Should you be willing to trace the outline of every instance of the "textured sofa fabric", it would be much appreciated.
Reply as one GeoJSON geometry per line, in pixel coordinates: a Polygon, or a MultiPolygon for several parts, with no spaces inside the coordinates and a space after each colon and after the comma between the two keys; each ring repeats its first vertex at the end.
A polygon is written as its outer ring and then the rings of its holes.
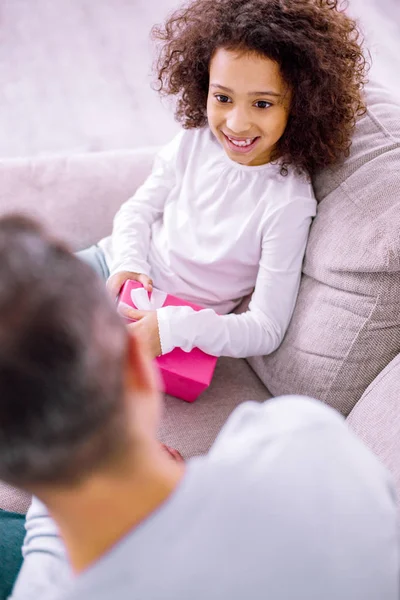
{"type": "Polygon", "coordinates": [[[223,425],[232,411],[241,403],[248,400],[257,401],[263,401],[272,397],[244,359],[235,359],[223,357],[218,360],[214,377],[211,385],[196,402],[190,404],[169,396],[166,397],[164,415],[161,426],[160,439],[164,442],[178,449],[185,458],[205,453],[209,449],[223,425]]]}
{"type": "Polygon", "coordinates": [[[249,362],[273,395],[296,393],[312,396],[323,400],[347,416],[365,390],[400,350],[400,103],[394,101],[381,88],[370,85],[368,91],[368,113],[358,122],[350,157],[342,164],[321,173],[315,178],[314,184],[319,204],[307,247],[300,293],[289,329],[282,345],[274,354],[264,358],[253,358],[249,362]]]}
{"type": "Polygon", "coordinates": [[[5,483],[0,481],[0,509],[2,510],[20,513],[26,513],[30,503],[31,497],[28,493],[14,488],[5,483]]]}
{"type": "Polygon", "coordinates": [[[398,499],[400,504],[400,354],[382,372],[367,389],[349,416],[348,423],[355,432],[377,455],[393,474],[398,492],[398,499]]]}
{"type": "Polygon", "coordinates": [[[57,235],[65,240],[75,250],[82,249],[97,242],[111,232],[113,217],[122,203],[131,195],[150,173],[156,148],[144,148],[139,150],[64,156],[43,157],[31,159],[22,159],[0,160],[0,214],[16,211],[29,214],[39,219],[57,235]]]}

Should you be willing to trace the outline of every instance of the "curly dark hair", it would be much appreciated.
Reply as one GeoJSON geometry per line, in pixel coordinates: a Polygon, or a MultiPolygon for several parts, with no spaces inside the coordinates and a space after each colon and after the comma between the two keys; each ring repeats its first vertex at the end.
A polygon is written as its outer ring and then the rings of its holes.
{"type": "Polygon", "coordinates": [[[161,44],[156,65],[157,79],[156,88],[161,94],[177,96],[176,119],[187,129],[205,126],[207,122],[206,108],[209,82],[209,67],[211,59],[218,48],[233,50],[249,50],[279,63],[282,76],[294,93],[287,127],[277,146],[272,159],[282,161],[282,174],[287,173],[287,166],[292,164],[298,170],[311,174],[349,154],[352,134],[357,118],[365,113],[363,90],[369,65],[363,53],[363,41],[356,22],[345,13],[338,0],[194,0],[173,13],[165,24],[153,27],[152,38],[161,44]]]}

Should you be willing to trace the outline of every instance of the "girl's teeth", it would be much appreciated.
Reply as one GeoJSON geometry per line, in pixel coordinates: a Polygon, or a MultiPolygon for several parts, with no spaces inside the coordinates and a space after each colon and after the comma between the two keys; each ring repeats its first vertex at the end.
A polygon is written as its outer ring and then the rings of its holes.
{"type": "Polygon", "coordinates": [[[250,145],[254,140],[254,138],[252,139],[247,139],[244,141],[239,141],[229,138],[229,139],[234,145],[242,147],[250,145]]]}

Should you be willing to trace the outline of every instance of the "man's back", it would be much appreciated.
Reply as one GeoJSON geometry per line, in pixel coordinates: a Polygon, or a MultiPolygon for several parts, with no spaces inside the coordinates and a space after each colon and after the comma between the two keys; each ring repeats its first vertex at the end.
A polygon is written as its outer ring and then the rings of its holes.
{"type": "Polygon", "coordinates": [[[77,579],[67,599],[103,600],[112,599],[181,600],[261,599],[392,600],[399,597],[399,548],[396,505],[386,473],[372,454],[350,433],[341,417],[317,402],[294,397],[269,401],[263,405],[247,403],[237,410],[221,433],[209,455],[189,461],[185,477],[176,491],[162,506],[77,579]]]}

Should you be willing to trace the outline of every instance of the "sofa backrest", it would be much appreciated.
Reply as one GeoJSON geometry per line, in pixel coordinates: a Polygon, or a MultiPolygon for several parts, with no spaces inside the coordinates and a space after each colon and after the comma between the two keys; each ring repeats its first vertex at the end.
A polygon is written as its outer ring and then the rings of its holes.
{"type": "Polygon", "coordinates": [[[150,172],[157,148],[141,148],[143,149],[81,154],[66,156],[57,155],[36,157],[31,159],[0,159],[0,214],[15,212],[28,214],[37,218],[48,226],[53,233],[66,241],[76,250],[84,248],[111,233],[113,217],[122,203],[132,195],[150,172]]]}
{"type": "Polygon", "coordinates": [[[250,359],[250,363],[273,395],[292,393],[306,394],[322,399],[342,412],[348,414],[371,382],[400,350],[400,105],[380,86],[370,84],[367,91],[368,112],[357,124],[350,156],[342,163],[315,176],[314,185],[319,204],[317,215],[312,226],[304,264],[302,280],[298,299],[292,320],[282,345],[276,352],[267,357],[250,359]]]}

